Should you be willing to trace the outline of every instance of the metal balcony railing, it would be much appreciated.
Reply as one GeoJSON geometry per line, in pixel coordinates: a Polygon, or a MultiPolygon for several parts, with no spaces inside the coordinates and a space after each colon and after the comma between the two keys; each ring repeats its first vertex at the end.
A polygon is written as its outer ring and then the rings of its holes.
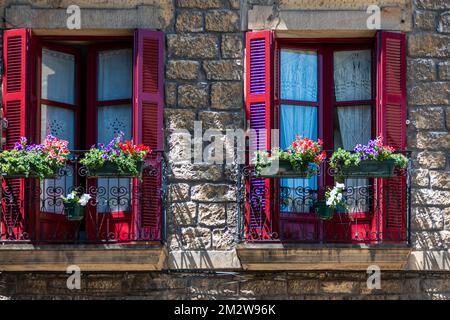
{"type": "Polygon", "coordinates": [[[57,176],[51,179],[17,178],[0,177],[2,185],[0,213],[0,242],[7,243],[27,242],[38,243],[106,243],[155,242],[163,241],[165,237],[165,220],[167,180],[165,155],[162,151],[155,151],[146,159],[141,180],[137,178],[117,176],[101,177],[90,177],[88,170],[78,162],[86,151],[71,151],[71,155],[65,166],[59,170],[57,176]],[[89,194],[91,198],[85,208],[82,220],[71,220],[65,212],[62,198],[74,190],[89,194]]]}
{"type": "MultiPolygon", "coordinates": [[[[411,188],[411,168],[410,151],[401,152],[408,158],[408,168],[395,171],[395,176],[387,178],[371,178],[345,179],[346,186],[343,196],[346,207],[335,210],[331,218],[326,220],[319,218],[317,213],[318,203],[324,202],[325,192],[334,186],[336,175],[326,161],[322,164],[316,177],[311,179],[259,178],[255,176],[254,165],[240,165],[237,169],[237,197],[239,214],[238,241],[245,242],[270,242],[324,244],[410,244],[411,188]]],[[[327,160],[331,157],[332,151],[327,151],[327,160]]]]}

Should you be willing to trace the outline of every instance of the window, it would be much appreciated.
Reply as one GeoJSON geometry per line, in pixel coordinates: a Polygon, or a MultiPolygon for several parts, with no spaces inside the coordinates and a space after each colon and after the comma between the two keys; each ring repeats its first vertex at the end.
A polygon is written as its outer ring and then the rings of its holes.
{"type": "MultiPolygon", "coordinates": [[[[386,143],[402,150],[406,148],[405,55],[404,35],[399,33],[379,32],[375,39],[337,39],[333,40],[307,39],[276,39],[270,30],[247,33],[247,116],[250,120],[250,126],[258,132],[258,139],[253,139],[253,150],[270,150],[271,134],[270,129],[279,129],[279,146],[283,149],[288,147],[297,134],[314,139],[321,138],[324,142],[324,149],[331,151],[340,148],[351,150],[357,143],[364,143],[379,135],[383,136],[386,143]]],[[[319,221],[313,212],[313,205],[316,200],[323,198],[325,189],[334,185],[334,179],[325,163],[320,174],[309,179],[272,179],[250,178],[246,186],[250,196],[247,208],[247,233],[251,238],[286,240],[304,242],[359,242],[372,243],[394,239],[405,239],[406,219],[406,197],[400,190],[405,190],[405,177],[392,178],[387,181],[380,179],[346,179],[345,183],[352,197],[348,214],[335,214],[331,221],[319,221]],[[396,206],[386,200],[389,196],[398,198],[396,206]],[[375,194],[380,203],[374,203],[375,194]],[[389,195],[383,194],[390,189],[389,195]],[[252,196],[257,195],[256,201],[252,196]]]]}
{"type": "MultiPolygon", "coordinates": [[[[5,89],[4,94],[5,116],[10,122],[7,134],[7,147],[12,148],[22,135],[34,142],[40,142],[49,134],[69,141],[69,148],[79,155],[79,150],[86,150],[96,143],[107,144],[118,132],[123,132],[125,139],[148,145],[155,151],[163,148],[163,125],[162,121],[164,36],[161,32],[138,30],[131,37],[38,37],[30,29],[6,30],[4,40],[5,74],[5,89]]],[[[135,179],[86,179],[76,171],[80,169],[73,162],[64,169],[75,172],[62,178],[44,180],[40,182],[17,179],[9,182],[13,187],[17,203],[26,203],[34,184],[40,184],[41,195],[40,203],[33,203],[30,210],[23,210],[19,214],[30,219],[37,228],[27,232],[38,239],[67,237],[67,230],[80,227],[64,220],[62,203],[58,200],[60,195],[69,193],[76,187],[82,185],[95,190],[96,206],[92,209],[93,215],[87,214],[83,228],[93,240],[102,240],[111,232],[116,239],[122,237],[130,240],[141,238],[143,233],[151,233],[154,240],[160,237],[160,221],[161,205],[159,196],[155,189],[160,189],[162,175],[144,176],[142,184],[135,179]],[[133,185],[142,193],[138,200],[132,189],[133,185]]],[[[146,161],[157,167],[162,165],[160,156],[153,156],[146,161]]]]}

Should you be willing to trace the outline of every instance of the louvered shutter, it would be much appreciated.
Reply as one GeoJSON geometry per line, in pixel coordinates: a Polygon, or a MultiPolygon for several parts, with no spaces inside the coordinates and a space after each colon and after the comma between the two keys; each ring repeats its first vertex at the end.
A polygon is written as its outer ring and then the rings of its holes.
{"type": "MultiPolygon", "coordinates": [[[[250,139],[250,150],[251,154],[255,150],[266,150],[270,149],[270,138],[272,103],[272,32],[270,31],[257,31],[255,32],[248,32],[246,36],[246,115],[250,123],[250,128],[252,133],[250,139]]],[[[247,239],[270,239],[274,231],[274,222],[270,213],[272,204],[271,193],[272,184],[270,179],[253,178],[251,177],[247,180],[246,229],[247,239]]],[[[248,156],[253,157],[253,153],[248,156]]]]}
{"type": "MultiPolygon", "coordinates": [[[[164,79],[163,75],[164,65],[164,33],[140,29],[135,32],[134,81],[133,116],[133,132],[136,142],[145,144],[153,150],[162,150],[164,137],[163,126],[163,113],[164,79]]],[[[146,160],[146,167],[141,185],[140,217],[139,221],[142,233],[142,237],[150,239],[161,239],[161,221],[162,211],[161,194],[162,176],[161,153],[155,153],[146,160]]]]}
{"type": "MultiPolygon", "coordinates": [[[[4,116],[8,122],[8,127],[6,131],[6,149],[13,149],[15,143],[19,141],[22,136],[26,136],[27,130],[26,126],[28,88],[28,53],[30,34],[30,29],[16,29],[4,31],[3,55],[4,61],[3,86],[3,100],[4,116]]],[[[25,183],[24,179],[9,179],[2,182],[3,196],[3,201],[2,205],[5,213],[2,218],[2,222],[6,233],[6,237],[13,238],[20,238],[23,231],[23,227],[24,215],[23,208],[25,193],[25,183]]]]}
{"type": "MultiPolygon", "coordinates": [[[[406,103],[406,46],[405,35],[401,33],[386,32],[382,31],[378,33],[377,46],[378,44],[377,96],[377,134],[384,138],[384,143],[389,145],[398,150],[406,150],[406,120],[407,116],[406,103]]],[[[379,188],[379,195],[382,201],[381,226],[382,239],[386,242],[403,242],[406,238],[406,213],[407,209],[406,196],[406,176],[400,176],[394,178],[377,181],[379,188]]]]}

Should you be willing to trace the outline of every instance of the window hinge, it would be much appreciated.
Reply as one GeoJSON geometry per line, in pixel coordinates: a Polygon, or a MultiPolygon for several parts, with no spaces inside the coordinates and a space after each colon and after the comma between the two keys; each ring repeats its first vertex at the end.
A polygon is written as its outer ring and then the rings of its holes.
{"type": "Polygon", "coordinates": [[[1,122],[2,129],[4,129],[4,130],[8,128],[8,120],[6,119],[2,119],[1,122]]]}

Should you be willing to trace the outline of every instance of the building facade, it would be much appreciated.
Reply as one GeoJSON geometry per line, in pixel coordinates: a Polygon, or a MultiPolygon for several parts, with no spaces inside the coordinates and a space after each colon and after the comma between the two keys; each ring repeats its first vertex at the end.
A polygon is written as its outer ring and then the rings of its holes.
{"type": "Polygon", "coordinates": [[[96,183],[84,176],[75,156],[60,179],[3,179],[0,261],[0,296],[7,299],[36,298],[243,299],[448,299],[450,295],[450,131],[450,2],[445,0],[397,0],[375,1],[369,11],[367,1],[257,0],[78,1],[81,29],[76,28],[77,8],[68,9],[72,1],[2,1],[3,28],[3,80],[4,148],[12,148],[21,135],[36,143],[49,132],[71,141],[72,149],[83,150],[98,142],[106,143],[117,130],[155,150],[146,164],[142,181],[114,177],[99,179],[96,183]],[[227,129],[256,135],[246,148],[267,149],[272,137],[283,147],[294,133],[324,139],[324,149],[330,150],[339,145],[347,149],[354,142],[380,135],[411,159],[407,170],[393,179],[352,179],[352,214],[322,221],[308,214],[322,187],[329,186],[333,175],[325,172],[316,180],[256,179],[245,162],[239,163],[240,148],[227,135],[227,129]],[[82,222],[68,222],[55,198],[80,184],[97,199],[82,222]],[[73,264],[81,269],[81,289],[68,290],[66,269],[73,264]],[[381,288],[367,286],[368,270],[381,270],[381,288]],[[215,163],[207,162],[222,152],[227,161],[215,163]],[[270,129],[281,129],[280,139],[271,136],[270,129]],[[222,135],[207,136],[207,129],[219,130],[222,135]],[[366,129],[357,130],[356,122],[366,129]]]}

